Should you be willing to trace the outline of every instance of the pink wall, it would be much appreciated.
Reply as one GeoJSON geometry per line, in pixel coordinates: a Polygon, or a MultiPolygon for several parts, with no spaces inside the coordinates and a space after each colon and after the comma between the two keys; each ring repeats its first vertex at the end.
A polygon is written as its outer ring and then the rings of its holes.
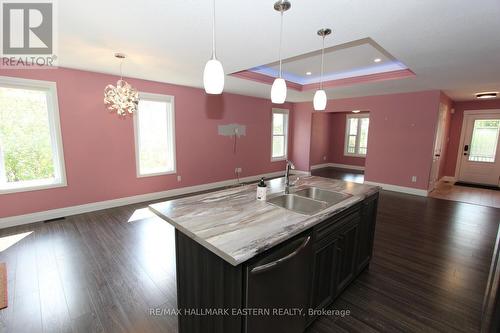
{"type": "MultiPolygon", "coordinates": [[[[420,189],[427,189],[431,166],[434,140],[440,96],[440,91],[426,91],[422,92],[385,95],[333,100],[329,101],[326,112],[348,112],[357,109],[370,111],[370,129],[367,155],[365,168],[365,180],[420,189]],[[417,180],[414,184],[411,180],[412,176],[416,176],[417,180]]],[[[312,112],[312,103],[296,103],[295,110],[312,112]]]]}
{"type": "MultiPolygon", "coordinates": [[[[116,82],[117,77],[98,73],[67,69],[50,70],[0,70],[0,75],[52,81],[57,82],[61,125],[68,186],[61,188],[0,195],[0,217],[4,217],[112,199],[225,180],[234,178],[234,167],[243,167],[242,177],[283,170],[285,162],[271,162],[271,104],[269,100],[226,93],[221,96],[209,96],[199,89],[135,79],[126,79],[141,92],[175,95],[176,146],[177,156],[177,174],[143,178],[136,178],[133,123],[132,118],[121,119],[105,110],[103,103],[103,89],[107,84],[116,82]],[[247,135],[237,141],[238,152],[233,154],[233,139],[217,135],[217,124],[241,123],[247,126],[247,135]],[[177,182],[177,175],[182,175],[182,182],[177,182]]],[[[285,104],[284,108],[290,108],[293,119],[292,104],[285,104]]]]}
{"type": "Polygon", "coordinates": [[[343,112],[312,112],[310,162],[311,166],[327,163],[333,163],[357,166],[365,166],[365,157],[360,157],[344,156],[346,117],[349,113],[343,112]],[[326,155],[326,161],[324,158],[326,155]]]}
{"type": "Polygon", "coordinates": [[[310,161],[311,165],[323,164],[329,162],[329,151],[331,144],[330,116],[328,113],[318,112],[313,112],[312,115],[311,133],[310,154],[310,161]]]}
{"type": "Polygon", "coordinates": [[[292,136],[292,141],[290,158],[294,163],[297,169],[303,171],[309,171],[311,166],[310,159],[311,138],[312,118],[312,108],[306,103],[294,104],[293,111],[294,115],[291,125],[293,135],[292,136]]]}
{"type": "Polygon", "coordinates": [[[448,151],[445,162],[443,174],[447,176],[455,176],[455,170],[459,149],[461,130],[463,119],[464,110],[477,110],[496,109],[500,109],[500,100],[496,99],[497,100],[492,100],[478,101],[478,100],[462,102],[456,102],[452,105],[455,111],[451,116],[451,123],[449,133],[449,141],[447,149],[448,151]]]}
{"type": "Polygon", "coordinates": [[[344,153],[345,140],[346,120],[346,116],[350,113],[340,112],[336,112],[334,113],[330,113],[330,125],[331,129],[330,138],[330,155],[329,162],[333,163],[357,166],[365,166],[365,158],[361,157],[345,156],[344,153]]]}

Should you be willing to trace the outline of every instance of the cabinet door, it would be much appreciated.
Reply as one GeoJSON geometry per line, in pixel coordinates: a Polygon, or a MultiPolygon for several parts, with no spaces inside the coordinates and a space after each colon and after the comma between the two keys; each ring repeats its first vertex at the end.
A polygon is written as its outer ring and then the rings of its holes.
{"type": "Polygon", "coordinates": [[[369,262],[372,255],[375,226],[377,210],[377,202],[378,196],[373,196],[362,203],[361,218],[359,225],[358,248],[357,268],[357,272],[361,272],[366,266],[369,262]]]}
{"type": "Polygon", "coordinates": [[[311,300],[311,309],[321,309],[330,303],[334,298],[337,287],[336,285],[337,281],[337,277],[338,253],[337,249],[339,245],[339,239],[335,238],[323,246],[315,248],[314,253],[314,261],[313,282],[311,300]]]}
{"type": "Polygon", "coordinates": [[[356,252],[358,244],[358,227],[359,218],[353,220],[345,229],[341,231],[339,241],[339,247],[337,247],[339,257],[338,274],[338,281],[336,295],[338,295],[347,285],[355,275],[356,269],[356,252]]]}

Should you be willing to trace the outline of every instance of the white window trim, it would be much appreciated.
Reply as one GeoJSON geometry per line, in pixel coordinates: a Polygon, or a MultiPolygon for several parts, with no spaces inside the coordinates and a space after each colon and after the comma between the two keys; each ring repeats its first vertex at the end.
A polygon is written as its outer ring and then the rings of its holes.
{"type": "MultiPolygon", "coordinates": [[[[350,129],[349,124],[350,119],[357,118],[366,118],[370,119],[369,114],[365,113],[363,114],[350,114],[346,115],[345,137],[344,146],[344,156],[356,157],[360,157],[364,158],[368,155],[366,154],[350,153],[348,151],[348,143],[349,133],[350,129]]],[[[358,130],[356,138],[356,147],[359,147],[360,133],[360,122],[358,122],[358,130]]]]}
{"type": "Polygon", "coordinates": [[[0,86],[7,87],[30,90],[41,90],[47,92],[47,105],[49,120],[49,128],[51,140],[53,157],[54,171],[55,175],[60,175],[53,180],[40,180],[26,181],[13,183],[8,187],[0,189],[0,194],[5,194],[19,192],[24,192],[47,189],[67,186],[66,171],[65,165],[63,144],[61,130],[58,104],[57,87],[57,82],[16,78],[10,77],[0,76],[0,86]]]}
{"type": "Polygon", "coordinates": [[[144,174],[140,173],[139,144],[139,132],[137,116],[135,113],[133,117],[134,127],[135,149],[136,170],[136,174],[137,178],[141,178],[150,177],[173,174],[177,174],[176,163],[176,155],[175,114],[175,100],[174,96],[168,95],[150,93],[140,92],[139,95],[139,99],[144,99],[170,103],[172,112],[171,113],[172,134],[173,156],[173,170],[163,172],[151,173],[146,173],[144,174]]]}
{"type": "Polygon", "coordinates": [[[272,108],[271,119],[271,153],[270,151],[271,158],[271,162],[274,162],[287,160],[288,156],[288,150],[289,128],[289,109],[272,108]],[[284,131],[285,142],[285,146],[284,149],[285,155],[283,156],[273,157],[273,121],[274,117],[272,116],[276,113],[284,114],[288,117],[287,118],[284,131]]]}

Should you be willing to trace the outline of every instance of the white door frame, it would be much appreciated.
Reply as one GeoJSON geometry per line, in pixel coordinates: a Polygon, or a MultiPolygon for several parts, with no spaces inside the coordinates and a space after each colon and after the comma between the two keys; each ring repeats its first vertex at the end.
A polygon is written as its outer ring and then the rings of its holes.
{"type": "Polygon", "coordinates": [[[429,172],[428,191],[429,193],[433,191],[439,181],[439,170],[443,161],[443,156],[442,152],[446,144],[446,135],[445,131],[446,127],[446,119],[448,116],[449,106],[444,103],[440,103],[439,106],[436,125],[434,138],[433,145],[431,165],[430,174],[429,172]],[[434,158],[436,153],[435,148],[437,143],[439,139],[438,134],[442,134],[441,135],[441,143],[439,160],[437,170],[434,170],[435,166],[434,158]],[[434,183],[433,178],[433,171],[437,171],[438,178],[434,183]],[[440,128],[442,125],[442,132],[440,133],[440,128]]]}
{"type": "Polygon", "coordinates": [[[463,112],[463,116],[461,128],[460,142],[459,142],[457,158],[455,170],[455,179],[458,180],[459,178],[462,159],[462,152],[464,144],[465,136],[465,125],[466,127],[465,116],[468,115],[479,115],[496,114],[500,114],[500,109],[488,109],[484,110],[466,110],[463,112]]]}

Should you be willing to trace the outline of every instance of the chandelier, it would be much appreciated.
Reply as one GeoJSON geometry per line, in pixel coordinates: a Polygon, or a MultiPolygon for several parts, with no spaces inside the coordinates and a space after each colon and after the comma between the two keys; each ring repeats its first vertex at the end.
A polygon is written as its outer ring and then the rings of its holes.
{"type": "Polygon", "coordinates": [[[122,75],[122,66],[123,60],[127,57],[121,53],[116,53],[115,57],[121,60],[120,65],[120,79],[117,81],[116,86],[111,85],[107,85],[104,90],[104,102],[110,112],[116,112],[119,116],[123,116],[130,115],[137,111],[139,96],[138,91],[133,88],[130,84],[123,80],[122,75]]]}

